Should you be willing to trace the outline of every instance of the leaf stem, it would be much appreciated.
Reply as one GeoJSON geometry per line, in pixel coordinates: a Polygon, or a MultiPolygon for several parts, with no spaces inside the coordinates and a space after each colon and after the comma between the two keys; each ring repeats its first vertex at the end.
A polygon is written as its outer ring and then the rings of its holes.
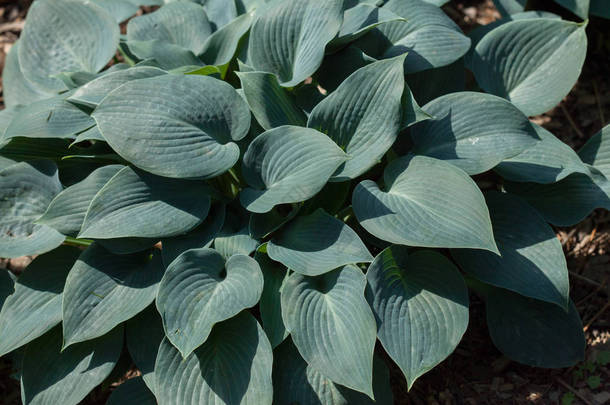
{"type": "Polygon", "coordinates": [[[93,242],[92,240],[86,239],[80,239],[67,236],[64,241],[63,244],[65,245],[79,247],[86,247],[90,246],[93,242]]]}

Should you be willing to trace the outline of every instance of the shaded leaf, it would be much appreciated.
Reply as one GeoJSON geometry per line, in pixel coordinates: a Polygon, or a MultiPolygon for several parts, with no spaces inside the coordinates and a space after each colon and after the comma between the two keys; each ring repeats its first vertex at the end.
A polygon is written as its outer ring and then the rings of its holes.
{"type": "Polygon", "coordinates": [[[610,125],[607,125],[591,138],[589,140],[581,149],[578,153],[583,162],[587,163],[593,166],[598,170],[603,173],[606,177],[610,179],[610,125]]]}
{"type": "Polygon", "coordinates": [[[123,346],[123,329],[120,327],[97,339],[72,346],[62,351],[62,340],[61,327],[58,326],[36,340],[28,344],[25,349],[21,379],[22,402],[30,405],[55,404],[76,405],[94,388],[101,383],[110,374],[118,360],[123,346]]]}
{"type": "Polygon", "coordinates": [[[159,347],[165,335],[161,318],[154,304],[126,322],[126,343],[129,354],[140,372],[145,383],[152,392],[156,394],[156,386],[154,370],[155,363],[159,347]]]}
{"type": "Polygon", "coordinates": [[[156,381],[158,389],[157,397],[160,403],[171,405],[182,405],[186,403],[216,403],[248,405],[271,405],[273,393],[271,376],[272,362],[272,350],[263,330],[252,316],[245,311],[240,314],[215,326],[206,342],[187,358],[183,359],[179,351],[172,346],[166,338],[162,341],[155,367],[156,381]],[[230,379],[226,378],[230,374],[230,379]]]}
{"type": "Polygon", "coordinates": [[[494,289],[488,294],[487,303],[487,323],[492,340],[498,349],[512,360],[531,366],[550,368],[560,368],[572,366],[584,360],[585,340],[581,320],[574,304],[570,300],[568,312],[556,305],[532,299],[501,289],[494,289]]]}
{"type": "Polygon", "coordinates": [[[123,405],[127,404],[150,405],[156,405],[157,402],[152,392],[148,389],[141,376],[131,378],[119,385],[112,393],[105,405],[123,405]]]}
{"type": "Polygon", "coordinates": [[[373,258],[356,232],[340,220],[333,217],[319,209],[310,215],[298,217],[287,225],[275,236],[268,242],[267,249],[269,257],[280,262],[292,270],[304,275],[313,276],[320,275],[347,264],[364,263],[371,262],[373,258]]]}
{"type": "Polygon", "coordinates": [[[107,182],[124,167],[120,165],[112,165],[99,168],[90,174],[86,179],[71,186],[60,192],[50,203],[42,217],[36,220],[36,223],[50,226],[65,235],[75,236],[79,233],[88,208],[95,195],[107,182]]]}
{"type": "Polygon", "coordinates": [[[153,302],[157,293],[158,285],[164,271],[159,254],[121,255],[113,255],[95,243],[82,253],[71,270],[67,278],[62,300],[64,348],[76,343],[93,339],[105,334],[121,323],[133,317],[153,302]]]}
{"type": "Polygon", "coordinates": [[[79,250],[73,247],[64,246],[36,258],[31,262],[17,280],[14,287],[14,293],[7,298],[0,313],[0,357],[26,344],[42,335],[61,322],[62,318],[62,293],[67,276],[74,263],[80,254],[79,250]]]}
{"type": "Polygon", "coordinates": [[[213,65],[220,66],[228,64],[234,57],[241,39],[250,28],[253,19],[253,15],[249,13],[240,16],[221,28],[210,36],[205,42],[202,50],[199,56],[202,61],[209,65],[213,65]]]}
{"type": "Polygon", "coordinates": [[[569,301],[569,287],[568,270],[562,247],[554,231],[534,209],[516,196],[497,192],[488,192],[486,196],[486,202],[489,208],[496,242],[501,256],[481,250],[453,250],[452,255],[462,268],[483,282],[514,291],[522,295],[553,303],[566,309],[569,301]]]}

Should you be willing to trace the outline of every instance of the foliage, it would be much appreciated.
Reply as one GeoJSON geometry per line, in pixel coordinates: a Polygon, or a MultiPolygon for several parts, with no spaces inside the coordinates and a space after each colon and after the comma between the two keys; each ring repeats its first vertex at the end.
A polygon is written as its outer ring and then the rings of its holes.
{"type": "Polygon", "coordinates": [[[0,257],[37,256],[20,276],[0,272],[0,353],[18,360],[24,404],[76,404],[112,374],[123,352],[143,374],[115,389],[108,403],[211,404],[364,404],[393,402],[384,350],[404,374],[409,386],[453,352],[468,326],[469,289],[485,299],[490,336],[500,350],[518,362],[543,367],[566,367],[581,360],[585,349],[581,321],[570,298],[567,263],[551,225],[574,225],[596,208],[610,209],[610,128],[604,128],[578,153],[527,118],[556,106],[577,80],[586,54],[586,25],[541,12],[519,13],[464,35],[439,7],[444,1],[404,0],[236,0],[178,1],[144,0],[35,0],[29,12],[22,36],[9,53],[3,74],[6,108],[0,115],[0,257]],[[464,87],[464,66],[473,73],[479,88],[464,87]],[[162,6],[151,13],[128,19],[143,5],[162,6]],[[129,19],[124,36],[118,24],[129,19]]]}

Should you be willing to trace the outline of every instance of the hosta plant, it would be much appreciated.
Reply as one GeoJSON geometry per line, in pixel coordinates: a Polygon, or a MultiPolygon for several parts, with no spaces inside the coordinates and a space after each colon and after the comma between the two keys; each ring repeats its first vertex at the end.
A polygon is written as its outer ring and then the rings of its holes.
{"type": "Polygon", "coordinates": [[[409,386],[453,352],[468,327],[470,291],[485,300],[490,337],[501,352],[520,363],[544,367],[567,367],[584,357],[582,324],[570,298],[567,264],[552,226],[574,225],[596,208],[610,208],[610,132],[606,127],[578,153],[527,118],[556,106],[578,79],[586,51],[585,24],[563,20],[549,13],[527,12],[465,35],[433,0],[209,0],[200,2],[147,0],[36,0],[29,11],[23,33],[8,55],[3,73],[5,109],[0,114],[0,258],[36,257],[18,277],[7,271],[0,272],[0,355],[10,357],[17,370],[24,404],[76,404],[97,386],[118,379],[134,366],[141,374],[113,390],[109,404],[392,404],[388,363],[398,366],[409,386]],[[465,67],[473,73],[477,83],[465,88],[465,67]],[[141,5],[149,12],[132,18],[141,5]]]}

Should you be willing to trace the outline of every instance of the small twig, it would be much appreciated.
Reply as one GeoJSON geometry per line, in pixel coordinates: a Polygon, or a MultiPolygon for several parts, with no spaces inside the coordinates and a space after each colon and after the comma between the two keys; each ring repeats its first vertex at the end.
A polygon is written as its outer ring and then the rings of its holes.
{"type": "Polygon", "coordinates": [[[598,286],[590,293],[575,304],[578,307],[585,303],[587,301],[601,290],[605,285],[609,277],[605,277],[601,284],[598,286]]]}
{"type": "Polygon", "coordinates": [[[584,327],[583,330],[584,331],[586,332],[596,319],[602,315],[610,306],[610,301],[608,301],[588,322],[584,327]]]}
{"type": "Polygon", "coordinates": [[[581,400],[587,405],[593,405],[588,399],[579,393],[576,389],[569,385],[569,384],[559,377],[556,377],[556,381],[564,387],[573,393],[581,400]]]}
{"type": "Polygon", "coordinates": [[[602,284],[598,282],[583,276],[574,272],[570,271],[569,270],[569,274],[575,278],[587,283],[588,283],[597,287],[600,287],[601,285],[602,284]]]}
{"type": "Polygon", "coordinates": [[[0,24],[0,33],[3,33],[9,31],[14,31],[18,32],[22,31],[25,23],[25,21],[13,21],[15,22],[10,22],[2,24],[0,24]]]}
{"type": "Polygon", "coordinates": [[[570,125],[578,135],[581,138],[585,138],[585,136],[581,130],[577,127],[573,119],[565,106],[565,105],[566,104],[562,103],[560,105],[562,110],[564,113],[570,125]]]}
{"type": "Polygon", "coordinates": [[[600,101],[599,92],[597,85],[598,84],[594,81],[592,82],[597,105],[599,114],[600,115],[601,125],[603,128],[605,125],[605,118],[603,113],[603,109],[600,101]]]}

